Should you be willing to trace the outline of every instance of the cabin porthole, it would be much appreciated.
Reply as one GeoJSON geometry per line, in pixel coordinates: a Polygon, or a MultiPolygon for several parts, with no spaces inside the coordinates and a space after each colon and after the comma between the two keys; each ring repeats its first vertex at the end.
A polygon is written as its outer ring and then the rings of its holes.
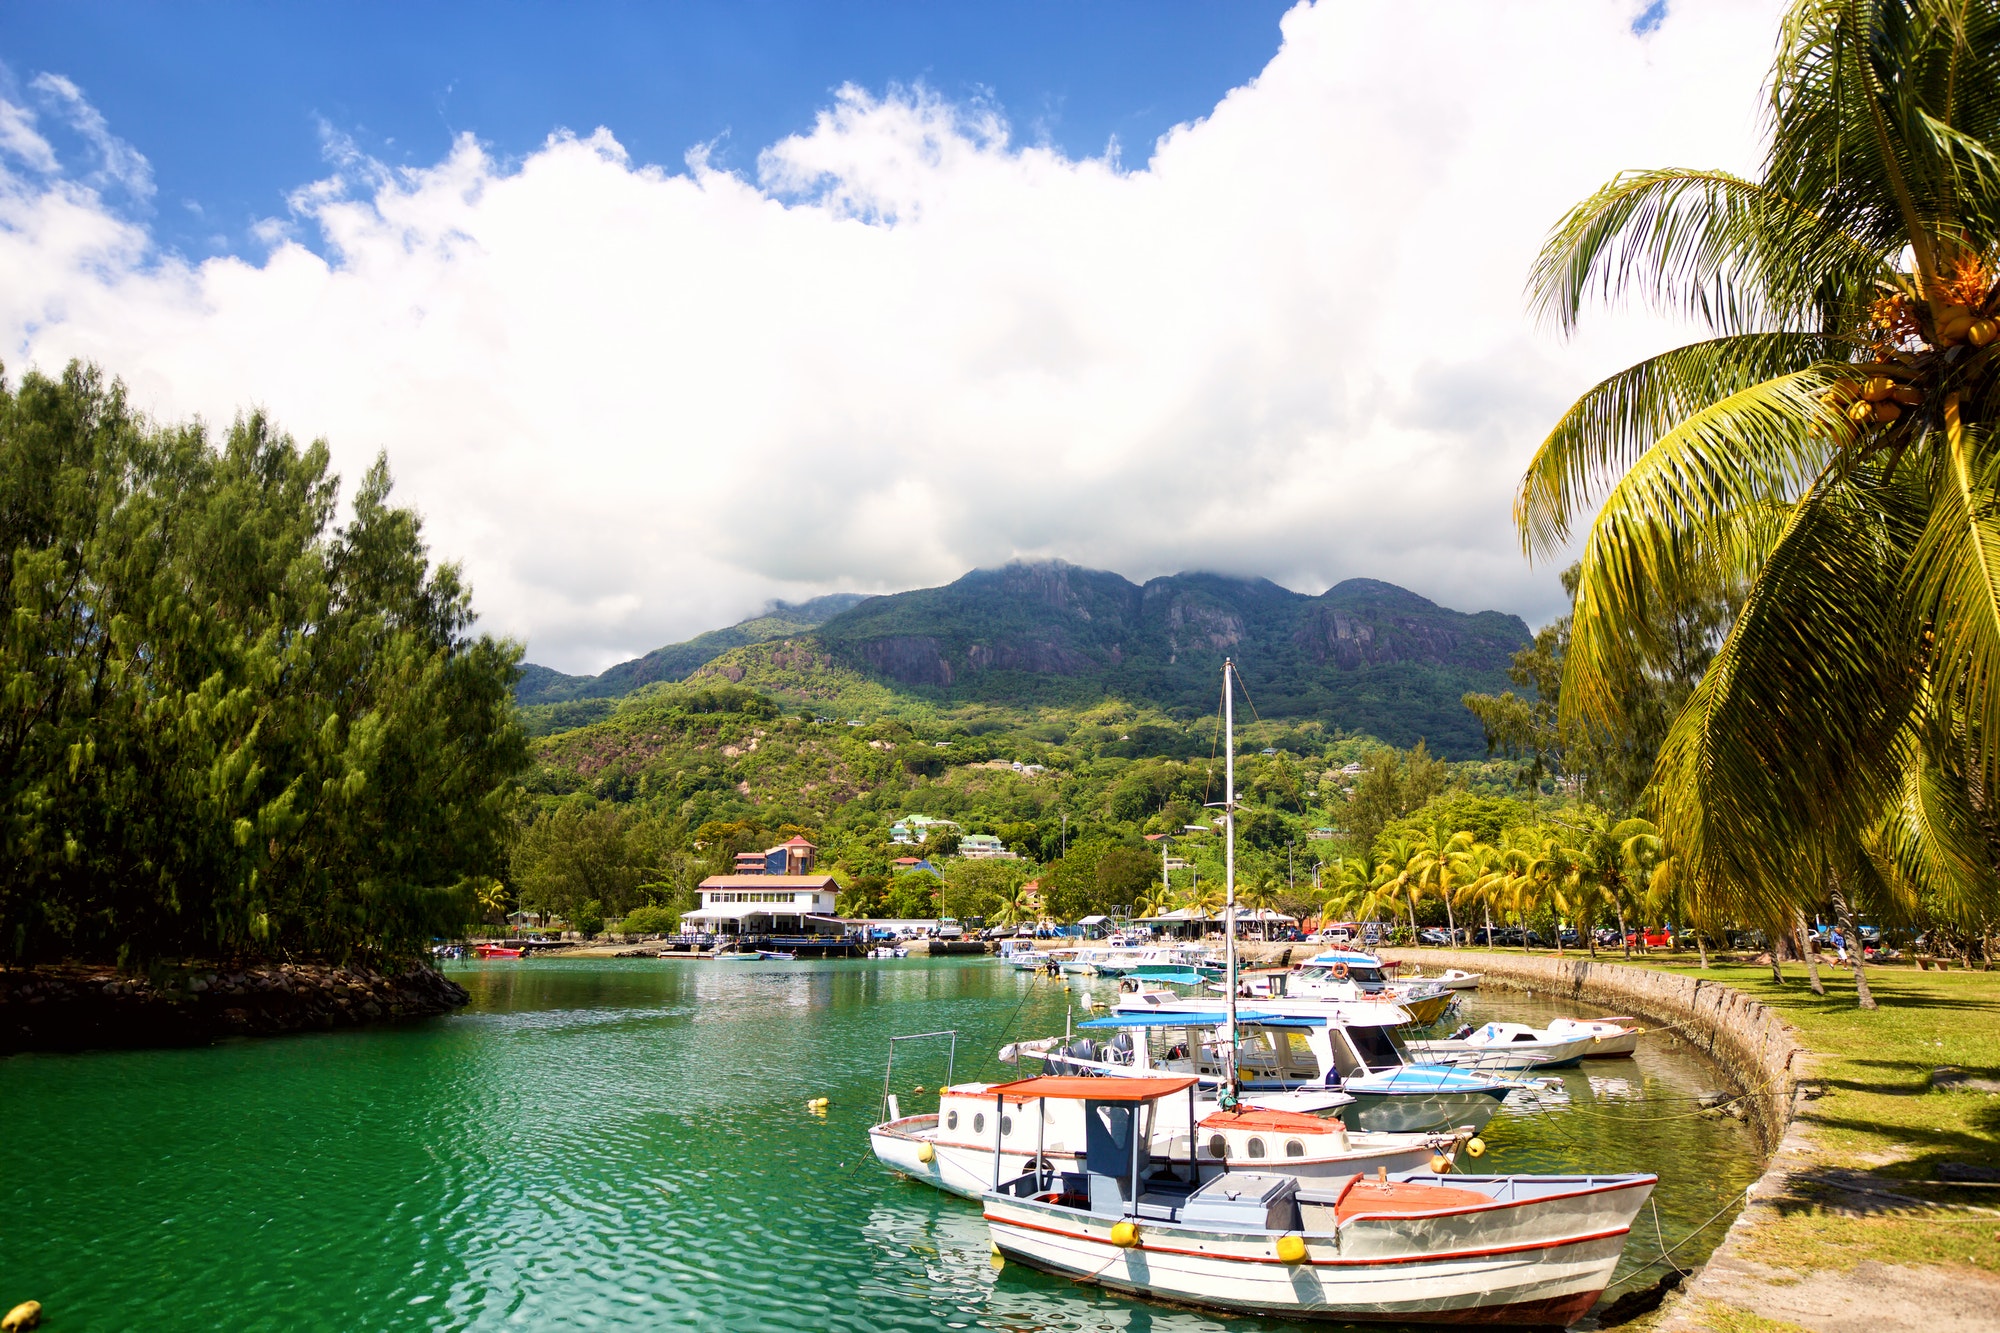
{"type": "Polygon", "coordinates": [[[1265,1144],[1261,1137],[1254,1136],[1248,1139],[1247,1146],[1248,1156],[1254,1159],[1265,1157],[1266,1151],[1265,1144]]]}
{"type": "Polygon", "coordinates": [[[1303,1143],[1297,1139],[1291,1139],[1286,1142],[1285,1153],[1288,1158],[1299,1158],[1305,1156],[1305,1149],[1303,1143]]]}
{"type": "Polygon", "coordinates": [[[947,1113],[946,1122],[946,1128],[953,1131],[957,1128],[959,1116],[957,1110],[953,1110],[947,1113]]]}
{"type": "Polygon", "coordinates": [[[1209,1155],[1215,1159],[1222,1160],[1226,1159],[1227,1153],[1227,1142],[1222,1134],[1214,1134],[1207,1144],[1209,1155]]]}
{"type": "Polygon", "coordinates": [[[984,1124],[984,1116],[982,1112],[974,1115],[972,1126],[972,1131],[976,1134],[983,1132],[984,1124]]]}
{"type": "Polygon", "coordinates": [[[1011,1117],[1003,1115],[1000,1121],[1001,1135],[1005,1137],[1011,1136],[1013,1132],[1013,1122],[1011,1117]]]}

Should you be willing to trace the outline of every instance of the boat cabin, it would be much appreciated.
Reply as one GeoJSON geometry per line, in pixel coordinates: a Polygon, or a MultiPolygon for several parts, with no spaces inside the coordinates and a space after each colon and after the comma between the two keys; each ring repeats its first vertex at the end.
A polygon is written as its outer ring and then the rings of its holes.
{"type": "MultiPolygon", "coordinates": [[[[1383,1015],[1281,1015],[1252,1010],[1237,1015],[1237,1067],[1240,1086],[1251,1091],[1289,1090],[1309,1086],[1337,1087],[1347,1080],[1407,1065],[1406,1050],[1383,1015]]],[[[1226,1075],[1225,1014],[1211,1011],[1166,1010],[1137,1013],[1121,1011],[1078,1024],[1078,1038],[1043,1057],[1049,1069],[1192,1075],[1206,1083],[1219,1083],[1226,1075]]]]}

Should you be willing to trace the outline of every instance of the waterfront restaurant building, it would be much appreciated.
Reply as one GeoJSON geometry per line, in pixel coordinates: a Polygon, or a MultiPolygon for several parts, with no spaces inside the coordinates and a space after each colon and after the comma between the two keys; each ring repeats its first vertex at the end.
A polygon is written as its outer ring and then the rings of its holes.
{"type": "Polygon", "coordinates": [[[800,836],[780,846],[737,857],[735,873],[710,877],[699,884],[700,907],[680,917],[683,934],[763,937],[842,936],[847,928],[835,915],[839,883],[831,876],[811,873],[817,848],[800,836]]]}

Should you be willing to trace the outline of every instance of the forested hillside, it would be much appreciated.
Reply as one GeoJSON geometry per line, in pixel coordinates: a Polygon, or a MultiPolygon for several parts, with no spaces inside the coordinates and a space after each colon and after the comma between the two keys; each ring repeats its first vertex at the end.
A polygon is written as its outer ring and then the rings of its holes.
{"type": "MultiPolygon", "coordinates": [[[[835,593],[796,604],[776,601],[766,613],[679,643],[656,649],[641,657],[612,666],[596,676],[572,676],[532,664],[524,666],[515,694],[517,703],[528,706],[618,698],[648,683],[681,681],[694,670],[730,649],[805,633],[865,599],[863,594],[835,593]]],[[[568,721],[569,726],[608,714],[608,708],[584,708],[568,721]]]]}
{"type": "MultiPolygon", "coordinates": [[[[944,587],[871,598],[831,616],[810,633],[773,634],[714,655],[685,674],[693,680],[747,684],[789,701],[862,717],[915,715],[935,708],[1072,709],[1114,698],[1182,725],[1213,710],[1224,655],[1235,657],[1249,695],[1248,716],[1319,724],[1408,746],[1423,738],[1438,753],[1469,759],[1485,754],[1485,733],[1460,702],[1466,692],[1504,690],[1510,656],[1531,639],[1519,618],[1496,612],[1460,614],[1386,582],[1348,580],[1314,598],[1265,581],[1186,573],[1136,585],[1118,575],[1051,561],[976,571],[944,587]]],[[[522,701],[573,701],[527,714],[538,733],[578,725],[609,715],[603,703],[580,704],[586,696],[537,685],[522,701]]],[[[602,697],[631,688],[621,666],[588,686],[602,697]]],[[[640,659],[644,663],[718,637],[711,635],[640,659]]],[[[1155,738],[1170,754],[1172,738],[1163,732],[1155,738]]]]}

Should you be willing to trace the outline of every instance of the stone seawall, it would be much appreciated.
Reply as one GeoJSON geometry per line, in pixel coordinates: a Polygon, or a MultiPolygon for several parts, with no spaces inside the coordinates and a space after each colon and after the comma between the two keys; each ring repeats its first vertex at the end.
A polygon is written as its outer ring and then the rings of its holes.
{"type": "Polygon", "coordinates": [[[368,966],[284,963],[215,970],[181,970],[156,979],[126,975],[110,968],[73,966],[0,971],[0,1056],[19,1052],[199,1045],[224,1037],[321,1030],[446,1013],[468,1002],[466,990],[421,962],[382,971],[368,966]]]}
{"type": "Polygon", "coordinates": [[[1383,950],[1383,957],[1400,959],[1405,969],[1432,972],[1451,966],[1483,974],[1483,985],[1524,990],[1623,1011],[1672,1026],[1678,1035],[1728,1070],[1747,1102],[1766,1152],[1775,1151],[1791,1123],[1799,1079],[1804,1076],[1807,1054],[1794,1032],[1774,1011],[1739,990],[1700,978],[1624,964],[1607,957],[1527,955],[1436,949],[1383,950]]]}

